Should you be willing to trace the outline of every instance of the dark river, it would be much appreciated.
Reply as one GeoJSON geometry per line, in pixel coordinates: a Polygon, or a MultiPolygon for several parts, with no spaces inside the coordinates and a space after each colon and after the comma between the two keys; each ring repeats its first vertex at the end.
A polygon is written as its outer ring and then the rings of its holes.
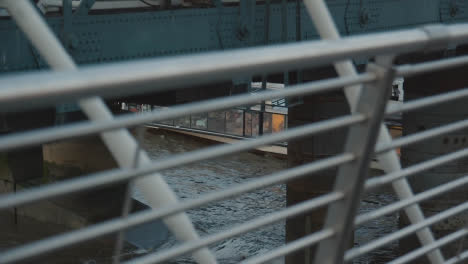
{"type": "MultiPolygon", "coordinates": [[[[286,168],[286,160],[273,157],[268,155],[264,156],[251,153],[241,153],[233,155],[164,171],[163,174],[170,185],[181,199],[189,199],[205,193],[222,190],[243,182],[262,176],[270,174],[286,168]]],[[[286,188],[284,184],[255,191],[238,197],[188,212],[197,230],[201,236],[214,233],[263,215],[277,211],[286,206],[286,188]]],[[[285,223],[281,222],[256,231],[224,241],[212,247],[215,254],[221,263],[235,263],[247,257],[266,252],[284,244],[285,236],[285,223]]],[[[205,147],[209,144],[184,136],[155,130],[145,133],[143,146],[154,160],[175,153],[181,153],[205,147]]],[[[355,245],[364,244],[380,236],[398,230],[398,215],[390,215],[369,223],[356,230],[355,245]]],[[[395,200],[392,190],[388,189],[366,195],[361,205],[360,213],[372,210],[395,200]]],[[[386,247],[382,248],[363,258],[356,260],[355,263],[384,263],[394,258],[398,245],[394,243],[386,247]]],[[[172,240],[161,247],[164,248],[171,246],[176,242],[172,240]]],[[[177,262],[184,262],[189,260],[181,259],[177,262]]],[[[276,263],[283,263],[279,259],[276,263]]]]}
{"type": "MultiPolygon", "coordinates": [[[[182,200],[193,198],[209,192],[220,191],[243,182],[251,180],[286,168],[286,160],[250,153],[243,153],[201,162],[164,171],[162,173],[169,184],[182,200]]],[[[277,185],[240,196],[236,198],[217,203],[187,212],[201,236],[218,232],[227,228],[281,209],[285,207],[286,193],[285,185],[277,185]]],[[[236,263],[245,258],[266,252],[284,244],[285,236],[284,221],[257,231],[248,233],[242,236],[232,238],[212,246],[212,249],[220,263],[236,263]]],[[[32,261],[27,263],[74,263],[87,264],[110,263],[114,245],[112,238],[103,238],[92,242],[84,243],[78,247],[57,252],[49,256],[46,261],[32,261]]],[[[143,139],[143,145],[153,160],[177,153],[182,153],[205,147],[210,144],[182,135],[152,130],[145,133],[143,139]]],[[[53,233],[63,232],[61,228],[55,226],[43,224],[29,219],[20,219],[19,225],[14,225],[11,217],[1,214],[1,240],[0,248],[9,247],[53,233]]],[[[398,226],[398,215],[391,215],[377,220],[357,229],[355,234],[355,245],[360,245],[396,230],[398,226]]],[[[391,190],[381,190],[378,192],[366,195],[361,205],[360,213],[369,211],[395,200],[391,190]]],[[[355,263],[384,263],[394,258],[398,245],[394,243],[387,246],[353,262],[355,263]]],[[[124,248],[124,258],[146,253],[148,251],[128,247],[124,248]]],[[[167,242],[155,250],[160,250],[177,244],[174,238],[169,237],[167,242]]],[[[174,263],[192,263],[189,257],[174,260],[174,263]]],[[[141,200],[136,190],[134,197],[141,200]]],[[[283,263],[280,258],[272,263],[283,263]]]]}

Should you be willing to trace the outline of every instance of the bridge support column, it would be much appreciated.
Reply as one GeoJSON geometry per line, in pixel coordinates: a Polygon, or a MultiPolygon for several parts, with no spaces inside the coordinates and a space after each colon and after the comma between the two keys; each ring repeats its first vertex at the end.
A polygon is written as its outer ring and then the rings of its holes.
{"type": "MultiPolygon", "coordinates": [[[[464,99],[420,110],[408,112],[403,115],[403,134],[406,135],[465,119],[468,114],[467,101],[464,99]]],[[[460,68],[425,74],[405,79],[405,100],[411,100],[465,87],[468,85],[466,77],[468,67],[460,68]]],[[[441,156],[468,147],[468,128],[450,134],[441,136],[402,148],[402,165],[405,167],[441,156]]],[[[461,159],[411,177],[410,182],[415,193],[430,189],[468,174],[468,159],[461,159]]],[[[462,203],[468,201],[468,194],[466,186],[462,187],[421,204],[424,214],[428,217],[462,203]]],[[[468,224],[468,212],[464,213],[440,222],[431,227],[436,239],[446,235],[468,224]]],[[[415,237],[410,237],[400,242],[400,248],[405,251],[420,246],[415,237]]],[[[443,248],[443,252],[446,259],[452,257],[458,249],[459,245],[457,241],[450,246],[443,248]]],[[[400,226],[408,225],[408,221],[402,212],[400,218],[400,226]]]]}
{"type": "MultiPolygon", "coordinates": [[[[49,181],[56,181],[79,176],[85,175],[89,173],[101,171],[118,167],[116,163],[103,143],[98,136],[89,136],[91,137],[80,138],[51,143],[43,146],[44,152],[44,162],[47,172],[49,181]]],[[[123,183],[122,185],[108,187],[94,191],[82,192],[75,194],[65,196],[61,198],[54,199],[54,202],[58,204],[63,208],[72,211],[90,223],[100,221],[120,214],[122,202],[125,192],[125,187],[123,183]]]]}
{"type": "MultiPolygon", "coordinates": [[[[344,143],[347,129],[340,129],[311,137],[293,141],[288,143],[288,167],[292,167],[330,156],[343,151],[344,143]]],[[[307,123],[319,121],[328,118],[349,113],[349,107],[342,93],[319,95],[302,98],[304,103],[289,109],[288,118],[288,127],[300,126],[307,123]]],[[[287,184],[287,205],[289,206],[319,196],[328,192],[332,189],[335,178],[336,170],[328,170],[316,174],[308,175],[299,180],[293,181],[287,184]]],[[[322,228],[327,209],[321,209],[287,220],[286,225],[286,242],[292,241],[314,232],[322,228]]],[[[301,263],[313,263],[315,247],[311,247],[286,257],[286,264],[301,263]]]]}

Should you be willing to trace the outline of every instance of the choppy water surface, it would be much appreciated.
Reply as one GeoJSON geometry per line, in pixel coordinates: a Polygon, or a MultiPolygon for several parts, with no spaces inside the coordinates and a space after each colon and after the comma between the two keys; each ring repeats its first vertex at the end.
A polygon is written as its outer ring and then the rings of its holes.
{"type": "MultiPolygon", "coordinates": [[[[197,197],[208,192],[219,191],[249,180],[278,171],[286,168],[286,161],[275,157],[258,155],[250,153],[242,153],[234,155],[197,163],[164,171],[163,174],[166,180],[182,200],[197,197]]],[[[217,203],[198,209],[189,211],[188,213],[200,235],[212,234],[254,218],[280,210],[286,205],[286,189],[284,184],[270,187],[243,195],[236,198],[217,203]]],[[[268,251],[284,244],[285,236],[285,230],[284,221],[253,232],[221,242],[211,248],[222,263],[234,263],[244,258],[268,251]]],[[[181,153],[205,147],[208,144],[189,137],[152,130],[146,133],[143,140],[143,145],[153,159],[162,158],[175,153],[181,153]]],[[[391,215],[367,224],[356,231],[355,245],[362,245],[382,235],[392,232],[397,229],[397,215],[391,215]]],[[[362,203],[360,211],[364,212],[372,210],[393,201],[394,197],[388,189],[367,195],[362,203]]],[[[394,258],[397,244],[393,244],[376,251],[366,257],[358,259],[355,263],[383,263],[394,258]]],[[[173,238],[159,249],[173,246],[176,242],[173,238]]],[[[177,263],[191,262],[187,259],[178,259],[177,263]]]]}
{"type": "MultiPolygon", "coordinates": [[[[239,154],[196,163],[190,165],[167,170],[162,173],[168,183],[182,200],[200,196],[205,193],[222,190],[257,177],[281,170],[286,167],[285,160],[248,153],[239,154]]],[[[200,235],[211,234],[260,216],[273,212],[285,206],[285,185],[277,185],[253,192],[228,200],[220,202],[195,210],[189,211],[188,213],[200,235]]],[[[244,257],[253,255],[273,248],[283,243],[285,234],[284,223],[278,223],[258,231],[252,232],[240,237],[233,238],[218,244],[213,248],[218,258],[223,262],[235,262],[240,260],[244,257]]],[[[205,143],[184,136],[151,131],[144,136],[144,147],[153,159],[161,158],[174,153],[181,153],[205,147],[205,143]]],[[[176,242],[172,240],[162,247],[168,247],[176,242]]]]}
{"type": "MultiPolygon", "coordinates": [[[[164,178],[182,200],[193,198],[210,192],[223,190],[236,185],[286,168],[286,161],[269,156],[263,156],[250,153],[242,153],[163,171],[164,178]]],[[[244,222],[279,210],[286,205],[286,190],[285,185],[277,185],[253,192],[228,200],[216,203],[188,212],[198,233],[203,236],[221,231],[244,222]]],[[[245,258],[266,252],[284,244],[285,236],[285,230],[284,221],[271,226],[220,242],[212,247],[220,263],[236,263],[245,258]]],[[[25,263],[82,263],[93,264],[112,263],[112,257],[114,246],[114,237],[109,237],[83,243],[76,247],[56,252],[41,260],[34,260],[25,263]]],[[[36,239],[65,231],[63,228],[50,224],[43,223],[29,219],[19,219],[19,224],[14,224],[12,216],[5,213],[0,218],[0,249],[16,246],[36,239]]],[[[189,137],[176,134],[170,134],[153,130],[144,134],[143,140],[143,146],[154,160],[178,153],[182,153],[206,147],[210,144],[189,137]]],[[[356,231],[355,244],[361,245],[385,234],[393,232],[397,229],[397,218],[394,214],[367,224],[356,231]]],[[[384,190],[366,196],[361,204],[360,213],[372,210],[395,200],[390,190],[384,190]]],[[[393,243],[357,260],[355,263],[363,264],[368,263],[385,263],[394,258],[397,244],[393,243]]],[[[125,247],[123,256],[127,259],[137,255],[145,254],[145,250],[136,250],[131,247],[125,247]]],[[[178,243],[172,236],[167,242],[160,247],[153,249],[156,251],[171,247],[178,243]]],[[[173,261],[173,263],[193,263],[189,257],[183,257],[173,261]]],[[[280,259],[275,263],[282,263],[280,259]]]]}

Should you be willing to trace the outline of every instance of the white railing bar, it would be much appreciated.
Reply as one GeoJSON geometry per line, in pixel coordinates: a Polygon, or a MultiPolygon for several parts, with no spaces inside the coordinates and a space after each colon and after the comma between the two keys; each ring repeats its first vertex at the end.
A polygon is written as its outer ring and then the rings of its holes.
{"type": "Polygon", "coordinates": [[[227,229],[223,232],[218,233],[204,237],[197,241],[191,241],[162,252],[151,253],[145,256],[126,262],[128,264],[146,264],[163,262],[178,256],[185,254],[202,247],[239,235],[282,220],[306,213],[309,211],[322,207],[333,202],[336,202],[345,196],[341,193],[333,192],[321,196],[312,200],[305,201],[286,208],[277,212],[271,213],[262,217],[257,218],[246,223],[227,229]]]}
{"type": "MultiPolygon", "coordinates": [[[[6,4],[8,11],[15,21],[18,26],[41,55],[54,70],[74,72],[77,68],[73,60],[67,53],[63,46],[37,11],[31,2],[27,1],[7,0],[0,0],[6,4]]],[[[138,149],[136,141],[126,128],[100,134],[102,140],[116,162],[121,167],[132,167],[133,163],[133,153],[138,149]]],[[[135,181],[135,185],[142,195],[149,206],[155,208],[176,202],[178,198],[162,177],[162,176],[154,172],[153,174],[135,181]]],[[[199,237],[191,221],[185,213],[183,212],[173,216],[169,219],[162,220],[178,240],[184,241],[198,239],[199,237]]],[[[90,97],[80,99],[77,103],[88,118],[93,121],[112,120],[113,118],[112,112],[108,109],[104,101],[99,97],[91,94],[90,97]]],[[[217,263],[213,254],[206,248],[202,248],[193,253],[193,257],[198,263],[213,264],[217,263]]],[[[150,158],[143,149],[139,155],[138,164],[147,164],[151,162],[150,158]]]]}
{"type": "Polygon", "coordinates": [[[468,174],[459,179],[452,181],[431,189],[418,194],[408,199],[404,199],[394,203],[388,205],[367,213],[362,214],[357,216],[355,220],[355,225],[358,226],[375,219],[380,217],[400,210],[408,206],[437,196],[445,193],[454,189],[462,187],[468,183],[468,174]]]}
{"type": "Polygon", "coordinates": [[[468,259],[468,250],[465,251],[458,255],[448,260],[447,260],[445,264],[454,264],[459,263],[464,260],[468,259]]]}
{"type": "MultiPolygon", "coordinates": [[[[19,191],[15,193],[0,195],[0,210],[6,209],[60,196],[78,192],[82,190],[89,190],[129,180],[147,174],[147,170],[154,171],[154,168],[147,168],[147,165],[137,169],[117,169],[110,171],[100,172],[77,178],[54,183],[39,187],[36,187],[26,190],[19,191]]],[[[224,190],[222,193],[228,197],[235,195],[241,190],[247,192],[256,188],[259,188],[289,180],[295,177],[299,177],[304,173],[309,173],[316,172],[325,168],[330,168],[354,160],[353,155],[344,153],[325,159],[316,162],[286,170],[269,176],[269,178],[261,178],[257,181],[252,181],[235,187],[231,190],[224,190]]],[[[212,196],[203,198],[210,202],[216,201],[212,196]]]]}
{"type": "MultiPolygon", "coordinates": [[[[355,57],[375,56],[390,53],[394,54],[419,50],[437,40],[430,37],[425,28],[406,30],[368,35],[352,36],[338,40],[326,40],[296,43],[267,47],[246,48],[241,50],[214,52],[173,58],[151,59],[134,62],[117,63],[109,65],[90,66],[82,67],[78,71],[29,73],[0,78],[0,107],[8,109],[22,103],[28,105],[39,103],[38,98],[43,102],[74,100],[78,94],[84,97],[97,94],[105,97],[118,95],[123,96],[136,91],[140,93],[151,91],[155,92],[218,81],[229,80],[237,76],[246,76],[322,65],[355,57]]],[[[465,24],[441,26],[447,34],[447,42],[454,44],[468,39],[468,30],[465,24]]]]}
{"type": "MultiPolygon", "coordinates": [[[[303,0],[306,8],[317,30],[322,38],[333,39],[340,39],[340,35],[338,30],[324,0],[303,0]]],[[[379,164],[386,173],[401,170],[401,163],[395,151],[389,151],[378,156],[379,164]]],[[[392,182],[392,186],[396,194],[400,199],[412,197],[413,193],[410,184],[404,179],[392,182]]],[[[443,27],[437,26],[431,26],[423,29],[428,36],[434,41],[432,45],[440,46],[441,42],[441,37],[444,38],[450,34],[443,27]]],[[[353,87],[346,87],[344,91],[352,113],[357,105],[361,87],[355,86],[353,87]]],[[[352,61],[343,60],[334,64],[336,70],[340,76],[353,75],[357,74],[352,61]]],[[[418,204],[404,210],[411,223],[417,223],[424,220],[424,216],[418,204]]],[[[386,126],[382,123],[379,132],[377,144],[388,144],[392,139],[386,126]]],[[[430,229],[426,228],[417,233],[417,237],[422,244],[427,244],[434,241],[433,235],[430,229]]],[[[441,264],[444,260],[441,252],[437,251],[428,255],[432,264],[441,264]]],[[[328,247],[323,247],[319,252],[322,250],[327,250],[328,247]]],[[[431,44],[425,47],[431,50],[431,44]]],[[[391,54],[397,54],[397,52],[390,51],[391,54]]],[[[325,260],[329,263],[331,261],[325,260]]]]}
{"type": "MultiPolygon", "coordinates": [[[[288,129],[284,132],[271,134],[254,139],[242,141],[234,144],[219,145],[172,156],[168,158],[164,158],[129,172],[128,169],[113,173],[114,181],[106,173],[99,173],[95,174],[94,181],[90,178],[85,178],[79,188],[87,186],[91,188],[113,183],[119,180],[128,180],[136,176],[133,174],[143,175],[195,162],[223,156],[253,149],[253,148],[277,142],[286,141],[290,139],[303,137],[361,122],[366,119],[361,115],[353,115],[329,120],[321,121],[311,124],[288,129]]],[[[5,195],[0,201],[0,210],[11,206],[8,202],[12,202],[5,199],[8,195],[5,195]]],[[[57,185],[61,188],[65,188],[70,192],[72,188],[77,188],[72,186],[68,187],[64,185],[57,185]]],[[[31,194],[28,196],[39,199],[40,193],[36,193],[32,196],[32,191],[28,190],[31,194]]],[[[61,194],[60,189],[55,188],[55,195],[61,194]]],[[[33,201],[27,199],[23,198],[22,202],[33,201]]],[[[12,198],[16,194],[10,194],[12,198]]],[[[47,191],[51,192],[54,191],[50,189],[47,191]]],[[[25,198],[27,197],[25,190],[25,198]]],[[[41,197],[48,197],[43,195],[41,197]]]]}
{"type": "Polygon", "coordinates": [[[390,234],[381,238],[373,240],[373,241],[362,246],[353,248],[347,251],[345,257],[345,261],[349,261],[353,259],[385,245],[394,241],[402,238],[440,221],[458,214],[468,210],[468,201],[459,205],[427,218],[417,224],[413,224],[390,234]]]}
{"type": "MultiPolygon", "coordinates": [[[[410,103],[406,103],[400,106],[394,105],[389,105],[387,108],[387,114],[393,114],[397,113],[404,112],[444,102],[461,98],[468,96],[467,89],[463,89],[462,91],[458,91],[446,93],[439,95],[428,97],[426,101],[426,99],[419,99],[417,104],[410,103]]],[[[395,67],[396,72],[397,70],[397,75],[402,76],[407,76],[403,73],[405,73],[409,70],[411,71],[411,75],[428,71],[433,69],[430,67],[436,67],[436,70],[440,68],[460,66],[464,64],[468,63],[468,56],[462,56],[460,57],[447,59],[440,61],[408,65],[404,65],[395,67]]],[[[71,93],[70,96],[74,97],[74,99],[78,99],[81,94],[75,94],[71,93]]],[[[48,102],[51,106],[55,102],[48,102]]],[[[356,85],[352,83],[346,86],[356,85]]],[[[351,76],[343,76],[348,78],[351,76]]],[[[14,107],[19,107],[17,106],[11,106],[14,107]]],[[[26,94],[23,96],[27,96],[26,94]]]]}
{"type": "Polygon", "coordinates": [[[446,134],[463,129],[468,127],[468,119],[460,121],[438,127],[429,129],[422,132],[415,133],[407,136],[402,137],[395,139],[389,144],[382,146],[377,146],[375,153],[378,154],[394,149],[416,143],[432,138],[446,134]]]}
{"type": "MultiPolygon", "coordinates": [[[[306,174],[315,172],[338,165],[344,162],[348,162],[352,160],[352,155],[348,154],[344,154],[301,166],[274,174],[221,191],[208,194],[198,198],[182,202],[169,206],[162,207],[157,210],[147,210],[135,213],[125,218],[118,218],[102,222],[88,227],[58,235],[37,241],[18,247],[12,250],[0,253],[0,264],[7,260],[12,262],[56,250],[105,235],[116,232],[122,229],[131,227],[164,217],[170,216],[177,213],[199,207],[210,203],[227,199],[257,189],[276,184],[303,176],[306,174]],[[8,253],[7,257],[3,256],[8,253]]],[[[331,193],[324,196],[319,197],[317,203],[321,204],[326,201],[335,201],[342,198],[342,194],[335,193],[331,193]]],[[[315,199],[309,201],[312,203],[315,199]]]]}
{"type": "MultiPolygon", "coordinates": [[[[304,0],[304,4],[309,15],[314,25],[322,40],[331,41],[339,41],[345,39],[341,37],[332,17],[325,2],[321,0],[304,0]]],[[[357,75],[357,71],[352,62],[348,57],[346,60],[335,61],[333,65],[338,75],[342,77],[347,76],[353,76],[357,75]]],[[[361,89],[361,85],[345,86],[344,92],[352,113],[353,112],[358,102],[361,89]]],[[[389,50],[387,53],[396,54],[389,50]]]]}
{"type": "Polygon", "coordinates": [[[463,149],[447,154],[413,165],[398,171],[381,176],[375,177],[368,180],[365,185],[366,191],[373,189],[400,179],[428,170],[433,168],[468,156],[468,148],[463,149]]]}
{"type": "MultiPolygon", "coordinates": [[[[121,218],[126,218],[130,214],[133,207],[133,193],[135,189],[135,180],[133,179],[126,182],[124,197],[122,204],[121,211],[121,218]]],[[[127,230],[127,228],[123,228],[116,234],[116,238],[114,246],[113,260],[113,264],[120,264],[122,250],[124,245],[125,233],[127,230]]],[[[139,156],[141,153],[141,145],[143,140],[144,132],[144,128],[140,126],[136,129],[137,147],[134,154],[134,163],[132,168],[138,168],[139,164],[138,165],[139,156]]]]}
{"type": "Polygon", "coordinates": [[[395,104],[389,105],[387,108],[386,114],[388,115],[406,112],[431,106],[455,100],[462,99],[468,96],[468,88],[464,88],[458,90],[444,93],[410,101],[399,105],[395,104]]]}
{"type": "Polygon", "coordinates": [[[344,85],[363,82],[367,82],[375,80],[375,76],[371,74],[365,73],[357,77],[348,77],[333,79],[322,80],[316,82],[290,86],[286,89],[275,91],[266,91],[261,93],[237,95],[223,98],[212,99],[194,103],[190,103],[170,108],[166,110],[155,110],[148,113],[136,114],[125,114],[121,116],[117,116],[112,120],[103,120],[99,122],[88,121],[84,121],[58,127],[38,129],[24,132],[20,132],[10,135],[5,135],[0,137],[0,152],[14,148],[30,146],[79,136],[83,136],[119,128],[135,126],[146,123],[162,121],[173,119],[186,116],[188,113],[193,114],[203,113],[231,108],[236,106],[256,103],[260,100],[266,100],[278,97],[287,97],[318,93],[340,89],[344,85]]]}
{"type": "Polygon", "coordinates": [[[396,70],[396,75],[402,77],[409,77],[420,74],[430,72],[457,67],[464,66],[468,64],[468,55],[464,55],[453,58],[443,59],[435,61],[421,63],[413,64],[407,64],[401,65],[395,68],[396,70]]]}
{"type": "Polygon", "coordinates": [[[426,245],[415,250],[407,254],[387,263],[388,264],[403,264],[413,260],[435,249],[440,248],[465,236],[468,234],[468,229],[464,228],[462,229],[454,232],[437,240],[433,243],[426,245]]]}
{"type": "MultiPolygon", "coordinates": [[[[321,121],[299,127],[291,128],[283,132],[263,136],[255,139],[242,141],[235,144],[219,145],[172,156],[158,160],[142,167],[134,170],[133,173],[126,170],[119,172],[111,173],[113,178],[110,177],[104,173],[97,173],[93,180],[92,178],[83,178],[81,185],[77,184],[80,180],[78,179],[74,180],[76,186],[92,188],[115,182],[118,180],[128,180],[134,177],[134,174],[143,175],[195,162],[250,150],[254,148],[272,143],[290,140],[290,139],[303,137],[361,122],[366,119],[361,115],[354,115],[330,120],[321,121]]],[[[25,191],[25,198],[21,202],[34,201],[43,197],[48,197],[35,192],[33,196],[32,190],[25,191]],[[26,195],[27,191],[31,194],[26,195]]],[[[13,198],[15,194],[0,196],[0,210],[9,207],[11,200],[5,199],[9,196],[13,198]]],[[[79,190],[77,187],[63,185],[56,183],[61,188],[66,189],[69,193],[72,189],[79,190]]],[[[47,190],[51,193],[55,189],[55,196],[63,193],[59,188],[55,187],[47,190]]]]}
{"type": "Polygon", "coordinates": [[[267,262],[289,254],[310,246],[315,244],[334,235],[334,231],[331,229],[324,229],[314,233],[300,238],[284,245],[276,248],[266,253],[260,254],[241,262],[241,264],[258,264],[267,262]]]}
{"type": "Polygon", "coordinates": [[[394,73],[392,69],[393,60],[393,56],[376,57],[375,64],[368,64],[367,71],[375,72],[380,78],[376,81],[365,86],[361,89],[359,101],[353,112],[366,114],[370,118],[366,123],[354,126],[350,126],[347,133],[344,151],[354,153],[357,158],[354,162],[341,165],[338,169],[333,189],[340,192],[346,193],[346,199],[330,205],[327,209],[324,225],[324,228],[334,228],[336,232],[335,236],[319,243],[315,257],[315,262],[327,263],[331,264],[341,262],[345,251],[349,247],[348,242],[353,236],[353,229],[348,227],[353,226],[355,216],[358,210],[362,195],[364,191],[364,184],[367,178],[372,155],[382,124],[386,103],[391,94],[392,84],[394,77],[394,73]]]}

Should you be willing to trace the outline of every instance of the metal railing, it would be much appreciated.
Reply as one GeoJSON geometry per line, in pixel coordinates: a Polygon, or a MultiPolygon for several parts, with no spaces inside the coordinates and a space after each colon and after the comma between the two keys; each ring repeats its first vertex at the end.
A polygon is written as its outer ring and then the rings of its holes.
{"type": "MultiPolygon", "coordinates": [[[[69,124],[0,136],[0,151],[10,151],[18,148],[100,133],[105,140],[113,131],[150,122],[157,122],[184,117],[187,113],[196,114],[217,111],[277,98],[320,94],[358,85],[362,85],[358,101],[351,114],[312,123],[230,145],[213,146],[156,160],[141,162],[136,167],[121,163],[121,168],[87,175],[7,194],[0,195],[0,211],[39,201],[125,182],[135,183],[138,189],[147,183],[152,189],[165,181],[150,182],[142,180],[160,176],[156,173],[166,169],[249,150],[259,146],[301,138],[345,127],[349,128],[344,152],[330,157],[281,171],[189,200],[180,201],[171,198],[166,204],[164,195],[153,197],[151,191],[145,194],[155,199],[152,210],[133,213],[61,234],[2,250],[0,254],[0,263],[14,263],[55,251],[157,219],[165,219],[172,232],[179,232],[178,238],[184,242],[171,248],[154,252],[131,260],[126,263],[155,263],[164,262],[192,252],[196,261],[202,263],[217,262],[208,249],[210,245],[319,208],[329,207],[323,229],[286,244],[270,252],[246,259],[244,263],[263,263],[318,243],[315,263],[341,263],[358,257],[414,233],[429,232],[430,236],[420,236],[422,247],[396,259],[391,263],[406,263],[422,255],[428,255],[432,263],[464,263],[468,257],[468,251],[464,248],[455,256],[446,256],[445,261],[439,250],[442,246],[467,236],[468,228],[462,228],[437,240],[432,237],[429,227],[433,224],[468,210],[468,201],[429,217],[417,220],[410,217],[412,224],[361,246],[348,249],[348,242],[355,227],[388,214],[402,210],[409,214],[419,210],[418,203],[468,185],[468,176],[464,176],[435,188],[404,198],[373,211],[357,215],[360,198],[363,193],[381,186],[404,180],[410,176],[468,156],[467,148],[373,178],[366,178],[372,155],[381,155],[396,149],[468,127],[467,119],[409,135],[389,142],[377,144],[381,124],[385,115],[412,111],[457,99],[468,98],[468,88],[407,102],[399,106],[387,106],[394,79],[468,64],[468,56],[410,65],[395,66],[392,61],[394,56],[402,53],[420,51],[468,42],[468,25],[437,26],[408,30],[350,37],[340,40],[324,40],[276,46],[210,53],[190,56],[86,67],[75,69],[72,63],[62,68],[71,70],[30,73],[0,77],[0,110],[9,112],[45,106],[53,106],[64,101],[79,101],[82,108],[100,102],[84,102],[88,97],[98,95],[105,98],[165,90],[245,76],[325,65],[358,57],[375,57],[375,63],[369,64],[366,71],[359,74],[292,85],[286,89],[239,95],[174,106],[169,109],[134,115],[114,116],[69,124]],[[188,210],[231,198],[265,187],[294,180],[329,168],[337,168],[336,184],[331,192],[219,232],[201,237],[192,234],[193,228],[179,230],[170,220],[188,210]]],[[[127,150],[130,160],[137,160],[143,151],[137,145],[127,150]]],[[[0,4],[10,9],[18,1],[2,0],[0,4]]],[[[107,146],[122,144],[119,140],[106,141],[107,146]]],[[[57,70],[61,59],[56,57],[56,62],[49,61],[57,70]]],[[[43,44],[32,41],[37,47],[43,44]]]]}

